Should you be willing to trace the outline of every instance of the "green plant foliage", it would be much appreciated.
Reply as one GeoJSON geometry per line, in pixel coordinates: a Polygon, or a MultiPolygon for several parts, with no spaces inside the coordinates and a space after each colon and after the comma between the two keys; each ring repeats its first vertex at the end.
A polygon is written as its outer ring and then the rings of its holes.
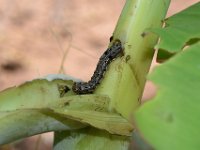
{"type": "Polygon", "coordinates": [[[113,41],[118,39],[122,42],[123,50],[123,55],[112,62],[109,67],[105,74],[105,76],[100,85],[96,89],[95,93],[100,94],[104,94],[108,96],[111,100],[111,109],[115,110],[128,120],[129,122],[133,123],[133,115],[135,110],[139,106],[145,84],[146,80],[146,76],[149,70],[153,57],[154,51],[154,47],[158,40],[158,36],[152,33],[147,34],[146,35],[144,31],[149,28],[154,28],[162,26],[161,20],[163,20],[166,14],[170,1],[171,0],[154,0],[150,1],[144,0],[127,0],[122,11],[115,29],[113,33],[113,41]]]}
{"type": "Polygon", "coordinates": [[[55,80],[51,81],[43,80],[33,80],[32,82],[28,82],[18,87],[14,87],[3,91],[0,94],[0,144],[4,144],[21,138],[41,133],[52,131],[56,131],[71,130],[83,128],[89,125],[93,126],[100,129],[106,130],[111,133],[122,135],[128,135],[130,136],[133,129],[133,126],[125,119],[118,114],[109,112],[109,103],[110,101],[108,97],[93,94],[80,96],[75,94],[73,97],[73,93],[71,90],[72,81],[62,80],[55,80]],[[68,89],[65,87],[69,87],[68,91],[64,91],[61,89],[68,89]]]}
{"type": "MultiPolygon", "coordinates": [[[[56,80],[50,82],[46,80],[33,80],[33,81],[25,83],[17,87],[10,88],[0,92],[0,145],[29,136],[44,132],[62,130],[68,130],[80,128],[86,126],[79,122],[64,118],[57,115],[46,109],[51,103],[55,102],[59,99],[61,95],[60,86],[71,86],[72,81],[56,80]]],[[[67,95],[72,95],[72,92],[69,91],[67,95]]]]}
{"type": "Polygon", "coordinates": [[[157,61],[158,63],[162,63],[176,54],[177,53],[171,53],[168,51],[164,51],[166,50],[159,49],[159,52],[157,54],[157,61]]]}
{"type": "Polygon", "coordinates": [[[55,136],[54,149],[57,150],[67,150],[65,149],[74,150],[127,150],[127,147],[129,147],[130,139],[129,137],[125,136],[112,135],[107,132],[90,127],[88,127],[83,129],[82,129],[71,132],[65,131],[67,132],[57,132],[55,136]]]}
{"type": "Polygon", "coordinates": [[[73,96],[60,99],[58,103],[51,108],[50,109],[54,111],[54,113],[64,116],[67,118],[70,118],[74,120],[80,121],[80,122],[89,124],[94,127],[105,130],[113,134],[123,135],[130,136],[133,130],[133,126],[125,119],[122,116],[115,112],[110,112],[109,109],[109,103],[110,101],[108,97],[95,95],[96,94],[89,95],[73,96]]]}
{"type": "Polygon", "coordinates": [[[139,105],[146,78],[153,56],[153,49],[158,37],[153,34],[145,34],[144,31],[148,28],[161,26],[161,21],[165,16],[170,0],[163,0],[159,1],[155,0],[150,1],[142,0],[127,0],[116,28],[113,34],[113,40],[119,39],[124,47],[124,55],[114,61],[109,67],[104,79],[98,87],[94,94],[79,96],[70,91],[64,91],[68,88],[71,89],[71,82],[67,81],[59,80],[59,82],[49,82],[45,80],[37,80],[30,82],[18,87],[9,89],[0,93],[0,118],[1,124],[0,128],[6,131],[0,131],[1,144],[13,140],[47,131],[72,130],[72,131],[56,136],[55,141],[58,141],[55,145],[55,149],[81,149],[99,149],[123,150],[128,149],[128,144],[130,141],[130,134],[133,129],[132,125],[134,112],[139,105]],[[118,136],[111,134],[119,134],[118,136]],[[24,130],[23,133],[19,131],[24,130]],[[106,95],[106,97],[101,95],[106,95]]]}
{"type": "Polygon", "coordinates": [[[164,19],[165,24],[165,28],[161,28],[151,29],[151,31],[159,35],[161,39],[159,45],[156,46],[160,49],[158,53],[158,57],[157,59],[161,61],[165,59],[169,58],[169,55],[164,55],[168,53],[163,51],[169,51],[167,52],[173,54],[182,50],[185,46],[193,44],[199,41],[200,39],[200,19],[197,18],[200,18],[200,2],[199,2],[194,5],[171,17],[165,20],[164,19]],[[164,54],[159,54],[159,53],[163,53],[164,54]]]}
{"type": "MultiPolygon", "coordinates": [[[[30,81],[23,84],[17,87],[14,87],[6,89],[5,90],[0,92],[0,111],[9,111],[18,109],[37,108],[42,108],[48,105],[57,100],[60,96],[62,91],[59,90],[61,86],[66,86],[71,87],[73,81],[61,80],[60,79],[51,81],[51,82],[44,79],[38,79],[36,80],[30,81]]],[[[68,93],[67,91],[67,95],[72,95],[73,93],[69,91],[68,93]]]]}
{"type": "Polygon", "coordinates": [[[44,111],[38,110],[30,110],[32,109],[24,110],[21,109],[19,110],[7,112],[0,112],[1,113],[0,118],[0,145],[4,144],[30,136],[37,134],[38,134],[51,131],[59,131],[66,130],[79,129],[85,127],[86,125],[79,123],[81,122],[74,121],[70,119],[64,118],[51,112],[52,111],[42,110],[44,111]]]}
{"type": "Polygon", "coordinates": [[[200,119],[200,103],[199,99],[200,79],[199,81],[200,73],[200,58],[199,60],[200,52],[200,42],[198,42],[200,38],[200,20],[198,19],[200,16],[200,3],[198,3],[166,20],[166,27],[163,29],[153,29],[152,31],[161,36],[161,41],[158,47],[162,50],[158,56],[162,56],[163,60],[170,57],[169,53],[174,54],[184,49],[184,50],[159,67],[158,66],[149,77],[158,87],[158,92],[155,98],[151,101],[144,104],[135,114],[136,125],[143,136],[155,149],[166,150],[170,149],[175,150],[179,149],[184,150],[190,149],[195,150],[200,148],[199,137],[198,132],[200,124],[199,117],[200,119]]]}
{"type": "MultiPolygon", "coordinates": [[[[77,119],[89,124],[99,129],[103,129],[115,134],[128,135],[132,129],[131,125],[126,123],[126,119],[131,123],[133,122],[133,118],[134,112],[139,105],[147,74],[153,57],[154,49],[154,45],[156,44],[158,37],[154,34],[150,34],[143,36],[142,35],[145,29],[152,27],[158,27],[162,25],[161,20],[165,17],[170,1],[171,0],[154,0],[150,1],[144,0],[127,0],[119,19],[116,27],[113,33],[113,40],[111,43],[116,40],[120,40],[123,46],[123,56],[116,58],[109,66],[102,81],[95,91],[95,94],[106,95],[110,98],[109,110],[119,113],[125,118],[125,120],[113,113],[106,113],[99,111],[85,110],[81,112],[71,112],[60,109],[56,109],[55,112],[66,115],[70,115],[73,119],[77,119]]],[[[54,146],[54,150],[67,149],[72,149],[82,150],[87,149],[98,150],[102,149],[115,150],[121,150],[128,149],[127,138],[126,136],[116,136],[107,134],[107,132],[97,130],[86,131],[83,137],[82,132],[76,132],[76,136],[72,139],[73,131],[71,131],[71,134],[66,134],[65,138],[63,139],[54,146]],[[82,137],[81,141],[79,143],[79,137],[82,137]]],[[[58,136],[56,136],[54,141],[57,141],[58,136]]]]}
{"type": "Polygon", "coordinates": [[[147,141],[154,146],[157,150],[187,150],[189,149],[196,150],[200,148],[199,135],[200,119],[200,100],[199,96],[200,82],[200,42],[187,49],[183,52],[170,59],[169,61],[157,68],[155,70],[149,77],[158,87],[158,93],[156,97],[151,101],[145,104],[136,112],[136,116],[135,120],[138,128],[147,141]]]}

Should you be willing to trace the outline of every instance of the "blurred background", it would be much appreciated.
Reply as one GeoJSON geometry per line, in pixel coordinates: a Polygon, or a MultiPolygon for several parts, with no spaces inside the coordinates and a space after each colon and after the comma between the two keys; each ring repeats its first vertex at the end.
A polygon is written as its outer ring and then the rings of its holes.
{"type": "MultiPolygon", "coordinates": [[[[95,69],[98,59],[107,47],[110,38],[117,22],[117,20],[123,7],[125,0],[52,0],[36,0],[32,1],[28,0],[0,0],[0,91],[6,88],[20,84],[26,81],[45,76],[45,75],[50,74],[64,73],[86,81],[89,80],[95,69]],[[61,64],[63,64],[63,68],[61,68],[61,64]]],[[[16,142],[10,146],[0,147],[0,150],[6,149],[9,150],[44,150],[52,149],[52,144],[53,138],[52,133],[47,133],[42,135],[29,138],[16,142]]],[[[194,3],[199,2],[199,0],[172,0],[167,16],[170,16],[191,5],[194,3]]],[[[155,87],[148,81],[146,85],[143,100],[147,100],[153,96],[155,92],[155,87]]],[[[155,66],[155,61],[152,65],[155,66]]]]}

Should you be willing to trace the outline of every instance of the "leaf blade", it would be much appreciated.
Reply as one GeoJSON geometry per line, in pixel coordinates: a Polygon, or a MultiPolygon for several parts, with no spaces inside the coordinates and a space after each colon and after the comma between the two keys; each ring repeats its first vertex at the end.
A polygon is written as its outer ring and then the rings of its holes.
{"type": "Polygon", "coordinates": [[[167,150],[168,149],[198,149],[200,146],[198,138],[199,136],[197,131],[200,125],[199,116],[200,118],[200,107],[199,94],[200,84],[199,80],[200,72],[200,62],[199,58],[200,54],[200,43],[197,43],[189,48],[185,51],[179,54],[173,58],[169,61],[159,67],[150,75],[150,79],[159,87],[158,93],[155,98],[151,101],[145,104],[136,112],[135,117],[136,123],[139,129],[147,141],[148,141],[157,149],[167,150]]]}

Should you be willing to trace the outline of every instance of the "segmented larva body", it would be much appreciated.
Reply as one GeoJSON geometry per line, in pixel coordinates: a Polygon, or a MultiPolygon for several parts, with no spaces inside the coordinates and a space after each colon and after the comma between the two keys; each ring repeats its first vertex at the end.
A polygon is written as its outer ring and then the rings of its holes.
{"type": "Polygon", "coordinates": [[[85,94],[92,93],[100,82],[104,75],[105,71],[106,71],[108,66],[111,62],[113,60],[121,54],[123,53],[122,45],[120,41],[119,40],[115,40],[111,46],[111,47],[106,50],[100,58],[95,71],[93,75],[89,81],[87,82],[75,82],[72,87],[72,89],[75,93],[80,94],[85,94]]]}

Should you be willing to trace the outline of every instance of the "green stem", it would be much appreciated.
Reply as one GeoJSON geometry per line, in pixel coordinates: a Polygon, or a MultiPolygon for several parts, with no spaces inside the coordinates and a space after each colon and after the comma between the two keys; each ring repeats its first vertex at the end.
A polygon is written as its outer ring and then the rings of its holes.
{"type": "MultiPolygon", "coordinates": [[[[96,94],[100,94],[107,95],[111,98],[111,102],[110,109],[115,110],[121,114],[131,122],[133,122],[133,113],[140,103],[140,101],[146,79],[147,74],[151,64],[154,52],[154,46],[157,41],[157,37],[155,35],[146,32],[146,29],[154,27],[158,27],[162,25],[162,20],[165,16],[170,2],[170,0],[127,0],[113,35],[114,37],[113,41],[119,39],[122,43],[124,47],[124,56],[121,57],[112,62],[108,70],[105,75],[105,78],[95,92],[96,94]]],[[[75,132],[59,133],[57,131],[54,145],[54,149],[58,150],[63,149],[69,148],[75,150],[83,150],[88,149],[94,150],[107,149],[124,150],[128,149],[128,144],[130,141],[130,137],[111,135],[106,132],[90,127],[86,129],[79,130],[75,132]]]]}
{"type": "Polygon", "coordinates": [[[124,47],[124,56],[115,60],[110,66],[106,74],[104,79],[101,84],[95,92],[99,94],[108,95],[111,99],[111,104],[110,108],[115,110],[121,114],[131,122],[133,122],[133,113],[140,103],[141,98],[143,91],[146,79],[147,74],[149,70],[153,58],[154,50],[154,45],[156,44],[158,37],[151,33],[147,32],[148,28],[160,27],[165,16],[170,2],[170,0],[127,0],[123,10],[119,19],[115,30],[113,34],[113,41],[116,39],[120,39],[124,47]]]}

